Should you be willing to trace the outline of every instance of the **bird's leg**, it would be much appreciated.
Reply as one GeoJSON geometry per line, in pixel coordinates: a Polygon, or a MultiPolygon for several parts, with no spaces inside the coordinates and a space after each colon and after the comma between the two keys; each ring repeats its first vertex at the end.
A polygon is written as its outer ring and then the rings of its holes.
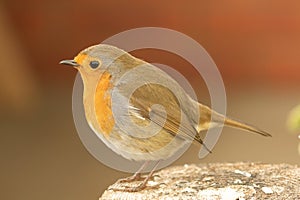
{"type": "Polygon", "coordinates": [[[138,185],[139,186],[131,187],[126,187],[122,189],[121,190],[121,191],[128,192],[138,192],[146,188],[148,181],[152,178],[153,174],[158,166],[159,164],[159,160],[154,167],[148,175],[143,181],[143,182],[138,185]]]}
{"type": "Polygon", "coordinates": [[[118,183],[131,182],[140,180],[144,180],[143,179],[141,176],[141,171],[148,165],[149,161],[145,161],[145,162],[139,169],[135,174],[129,177],[121,179],[118,180],[118,183]]]}

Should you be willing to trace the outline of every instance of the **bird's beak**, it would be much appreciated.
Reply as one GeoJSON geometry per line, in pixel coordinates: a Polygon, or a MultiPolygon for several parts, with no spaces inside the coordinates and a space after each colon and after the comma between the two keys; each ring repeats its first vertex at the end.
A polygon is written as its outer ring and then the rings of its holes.
{"type": "Polygon", "coordinates": [[[69,65],[75,67],[80,65],[76,62],[77,61],[72,60],[63,60],[58,63],[60,64],[69,65]]]}

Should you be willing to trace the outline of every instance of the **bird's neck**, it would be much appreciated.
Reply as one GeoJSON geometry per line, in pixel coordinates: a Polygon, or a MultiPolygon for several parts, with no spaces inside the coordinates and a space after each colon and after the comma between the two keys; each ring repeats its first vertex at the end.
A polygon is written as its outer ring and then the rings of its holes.
{"type": "Polygon", "coordinates": [[[83,92],[83,102],[85,113],[85,115],[86,119],[90,126],[93,126],[94,128],[96,119],[95,120],[94,109],[94,98],[97,85],[97,76],[92,76],[81,73],[81,75],[84,87],[83,92]]]}
{"type": "Polygon", "coordinates": [[[112,115],[111,104],[110,91],[112,87],[111,79],[111,75],[108,71],[104,71],[104,72],[95,76],[88,76],[88,78],[83,78],[84,85],[83,100],[84,107],[87,121],[92,128],[98,132],[108,136],[112,130],[114,126],[114,121],[112,115]]]}

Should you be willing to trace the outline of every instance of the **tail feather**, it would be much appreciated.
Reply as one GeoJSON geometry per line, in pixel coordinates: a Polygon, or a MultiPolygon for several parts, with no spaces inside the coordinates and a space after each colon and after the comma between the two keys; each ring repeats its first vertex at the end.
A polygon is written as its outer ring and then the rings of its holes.
{"type": "Polygon", "coordinates": [[[267,132],[259,129],[250,125],[234,120],[227,118],[226,117],[224,123],[227,127],[228,126],[244,130],[255,133],[262,135],[262,136],[271,137],[271,136],[272,135],[267,132]]]}
{"type": "Polygon", "coordinates": [[[206,130],[213,124],[219,125],[223,125],[244,130],[262,135],[263,136],[272,137],[270,136],[272,135],[267,132],[259,129],[251,125],[246,124],[232,119],[226,117],[210,109],[209,107],[202,104],[199,104],[200,114],[200,122],[198,128],[198,130],[206,130]]]}

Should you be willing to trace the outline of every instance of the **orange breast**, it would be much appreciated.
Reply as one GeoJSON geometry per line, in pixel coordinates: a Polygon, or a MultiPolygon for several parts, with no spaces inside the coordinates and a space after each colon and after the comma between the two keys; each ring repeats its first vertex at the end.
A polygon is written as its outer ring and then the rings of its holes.
{"type": "Polygon", "coordinates": [[[98,83],[97,86],[95,96],[95,109],[97,121],[105,137],[108,137],[111,132],[113,128],[115,123],[112,112],[111,105],[111,97],[110,92],[109,92],[113,85],[112,86],[111,80],[111,76],[108,72],[104,72],[100,78],[98,83]]]}

